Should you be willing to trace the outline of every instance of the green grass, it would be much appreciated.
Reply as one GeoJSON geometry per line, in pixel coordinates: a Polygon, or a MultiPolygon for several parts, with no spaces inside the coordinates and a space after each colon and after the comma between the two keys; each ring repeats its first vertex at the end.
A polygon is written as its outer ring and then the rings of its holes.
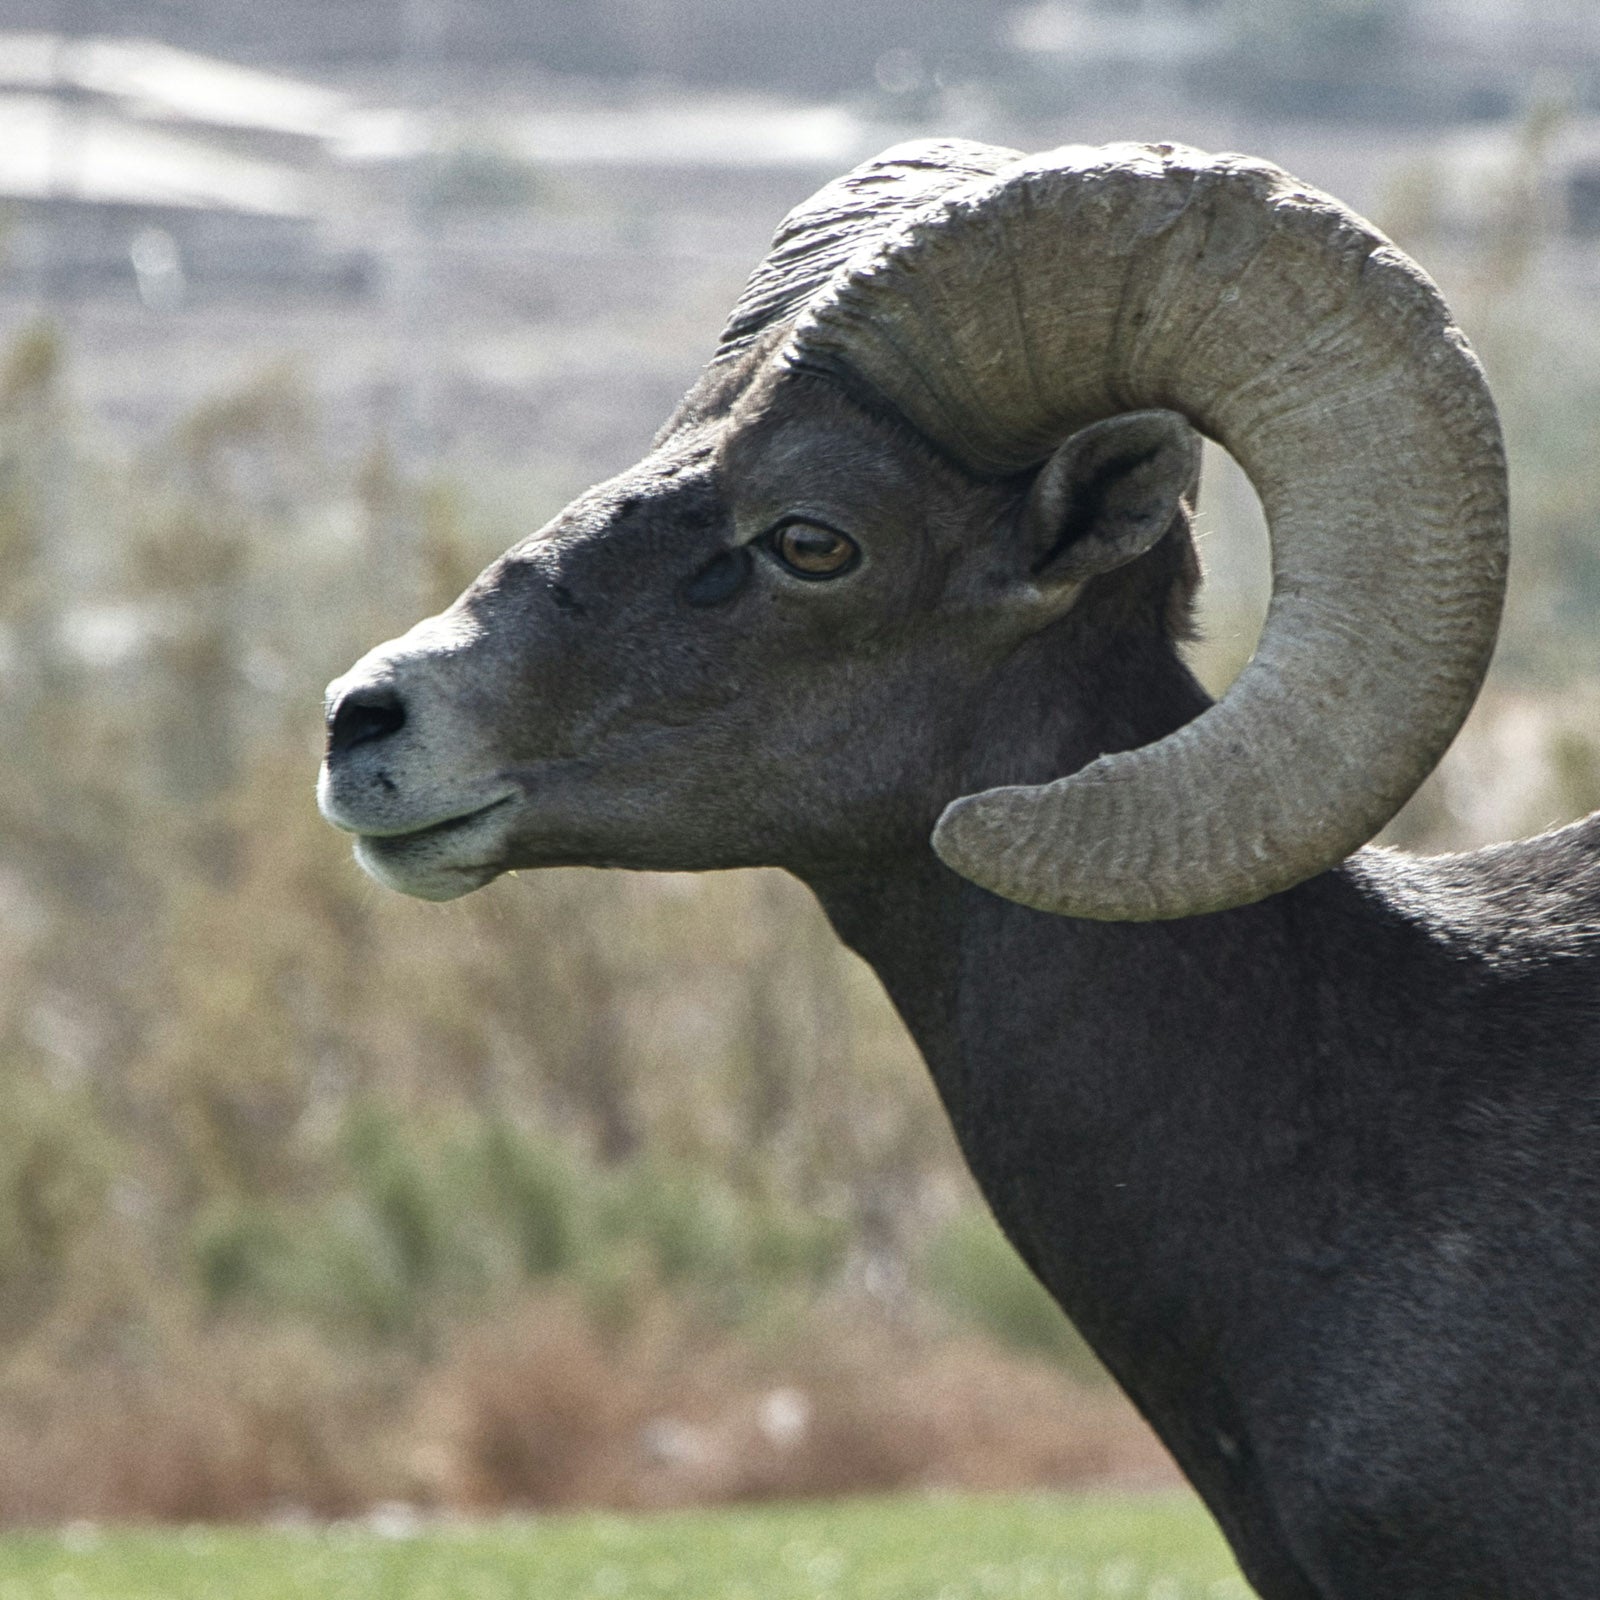
{"type": "Polygon", "coordinates": [[[84,1529],[0,1538],[0,1600],[1056,1600],[1249,1600],[1222,1542],[1196,1505],[1173,1498],[1063,1500],[1036,1496],[1005,1498],[908,1498],[638,1517],[578,1516],[384,1531],[356,1525],[293,1531],[218,1529],[96,1532],[84,1529]]]}

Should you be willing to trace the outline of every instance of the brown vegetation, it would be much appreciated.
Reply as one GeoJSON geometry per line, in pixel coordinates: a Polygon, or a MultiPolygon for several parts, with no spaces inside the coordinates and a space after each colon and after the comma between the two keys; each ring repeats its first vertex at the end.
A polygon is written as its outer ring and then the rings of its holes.
{"type": "Polygon", "coordinates": [[[964,1220],[973,1202],[918,1064],[866,971],[843,953],[797,886],[771,873],[688,879],[558,872],[440,910],[378,894],[311,806],[320,683],[374,637],[453,588],[506,536],[471,532],[456,488],[404,483],[381,450],[344,465],[320,459],[315,421],[293,376],[279,370],[203,408],[141,460],[95,460],[70,410],[58,342],[43,328],[18,342],[0,374],[0,609],[9,693],[0,710],[9,759],[0,772],[0,1523],[91,1517],[254,1517],[293,1507],[331,1516],[395,1497],[441,1505],[647,1503],[951,1478],[966,1444],[1006,1428],[938,1373],[1018,1360],[1018,1383],[1061,1395],[1063,1437],[1023,1447],[1038,1398],[1012,1424],[1025,1476],[1081,1473],[1099,1446],[1063,1442],[1089,1363],[1070,1337],[1037,1340],[1038,1293],[992,1232],[964,1220]],[[1038,1371],[999,1348],[1014,1315],[1020,1344],[1056,1365],[1038,1371]],[[807,1397],[762,1434],[764,1396],[807,1397]],[[948,1348],[945,1340],[976,1324],[996,1348],[948,1348]],[[999,1325],[974,1310],[998,1282],[999,1325]]]}
{"type": "MultiPolygon", "coordinates": [[[[1161,1476],[1165,1461],[978,1210],[918,1061],[867,971],[840,949],[802,890],[776,873],[677,877],[567,872],[508,882],[444,909],[379,894],[311,806],[320,685],[367,644],[439,601],[518,530],[486,524],[458,484],[408,482],[379,447],[357,462],[327,459],[301,386],[280,370],[202,409],[159,446],[130,461],[95,453],[71,412],[57,339],[36,328],[0,361],[0,1141],[0,1524],[91,1517],[217,1518],[349,1513],[388,1499],[458,1509],[599,1502],[625,1507],[924,1484],[983,1487],[1161,1476]]],[[[1600,802],[1592,700],[1496,689],[1453,759],[1400,824],[1408,844],[1462,843],[1539,826],[1600,802]]],[[[1538,522],[1515,615],[1543,619],[1550,637],[1514,634],[1512,660],[1549,666],[1574,615],[1594,632],[1590,568],[1557,560],[1600,501],[1593,461],[1569,450],[1573,432],[1523,428],[1525,463],[1562,448],[1521,490],[1538,522]]]]}
{"type": "Polygon", "coordinates": [[[591,1326],[569,1306],[541,1307],[471,1332],[443,1366],[431,1391],[455,1422],[432,1461],[444,1476],[435,1491],[445,1503],[478,1507],[594,1503],[636,1508],[925,1487],[983,1490],[1114,1481],[1125,1484],[1171,1483],[1175,1469],[1149,1433],[1110,1390],[1068,1379],[1056,1368],[971,1339],[928,1339],[845,1310],[815,1311],[780,1345],[746,1339],[707,1341],[670,1313],[633,1331],[612,1359],[597,1358],[591,1326]]]}
{"type": "Polygon", "coordinates": [[[781,1342],[709,1330],[680,1302],[658,1299],[627,1332],[612,1332],[574,1297],[557,1291],[457,1330],[434,1359],[389,1351],[353,1362],[307,1331],[231,1325],[172,1329],[160,1346],[67,1359],[54,1351],[12,1361],[0,1399],[0,1502],[10,1523],[39,1524],[74,1519],[193,1521],[351,1515],[386,1502],[461,1513],[586,1505],[631,1509],[919,1487],[991,1489],[1114,1483],[1137,1486],[1174,1482],[1173,1468],[1153,1437],[1107,1387],[1083,1385],[1047,1363],[1006,1354],[991,1343],[907,1334],[851,1311],[816,1311],[781,1342]]]}

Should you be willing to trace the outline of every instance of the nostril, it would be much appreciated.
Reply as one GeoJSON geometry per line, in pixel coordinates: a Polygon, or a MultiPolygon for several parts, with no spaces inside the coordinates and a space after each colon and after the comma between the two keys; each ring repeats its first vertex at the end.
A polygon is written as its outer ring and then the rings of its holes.
{"type": "Polygon", "coordinates": [[[398,693],[387,687],[371,687],[350,690],[339,699],[327,718],[327,753],[330,757],[364,743],[388,737],[403,727],[406,721],[405,705],[398,693]]]}

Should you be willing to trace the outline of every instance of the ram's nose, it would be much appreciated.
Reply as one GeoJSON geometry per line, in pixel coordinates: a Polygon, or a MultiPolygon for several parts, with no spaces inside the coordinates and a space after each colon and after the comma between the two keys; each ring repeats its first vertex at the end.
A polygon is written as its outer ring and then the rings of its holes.
{"type": "Polygon", "coordinates": [[[330,760],[357,746],[389,738],[407,724],[407,710],[404,698],[391,684],[351,684],[337,679],[329,688],[325,701],[326,755],[330,760]]]}

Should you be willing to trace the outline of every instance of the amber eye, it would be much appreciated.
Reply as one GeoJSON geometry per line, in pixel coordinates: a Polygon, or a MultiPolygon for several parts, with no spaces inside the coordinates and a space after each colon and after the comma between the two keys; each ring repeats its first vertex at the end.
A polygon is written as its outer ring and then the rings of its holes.
{"type": "Polygon", "coordinates": [[[846,536],[819,524],[802,521],[795,521],[783,525],[770,536],[771,546],[784,565],[797,575],[809,579],[820,579],[838,576],[854,567],[861,555],[858,546],[846,536]]]}

